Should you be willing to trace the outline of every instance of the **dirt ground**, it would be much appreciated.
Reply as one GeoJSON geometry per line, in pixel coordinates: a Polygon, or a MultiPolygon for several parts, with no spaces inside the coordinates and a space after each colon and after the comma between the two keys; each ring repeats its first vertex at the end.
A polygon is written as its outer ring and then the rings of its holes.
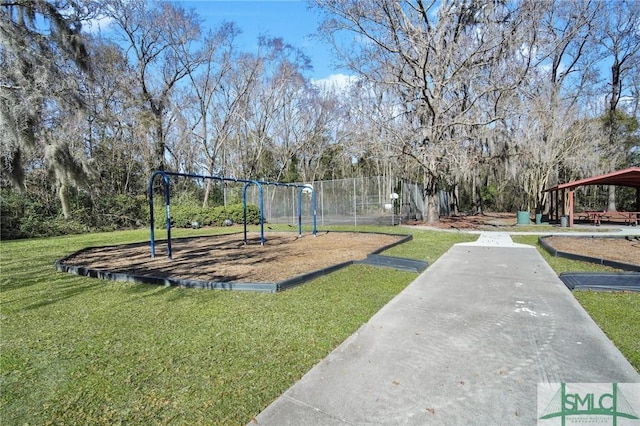
{"type": "MultiPolygon", "coordinates": [[[[481,215],[464,215],[445,217],[441,217],[438,223],[427,226],[445,230],[455,229],[463,231],[468,230],[503,231],[511,230],[516,231],[516,215],[509,213],[489,213],[481,215]]],[[[424,223],[415,221],[405,223],[409,225],[425,225],[424,223]]]]}
{"type": "Polygon", "coordinates": [[[156,243],[156,256],[151,259],[149,243],[102,248],[86,249],[64,260],[63,264],[139,275],[221,282],[272,283],[349,261],[365,259],[368,254],[400,240],[401,236],[365,233],[319,232],[315,238],[312,234],[304,234],[301,238],[294,232],[265,233],[266,244],[261,247],[259,233],[248,233],[248,245],[243,244],[243,234],[233,234],[172,240],[172,260],[168,260],[166,242],[156,243]]]}
{"type": "Polygon", "coordinates": [[[551,246],[560,251],[588,256],[600,259],[612,260],[629,264],[640,265],[640,238],[609,238],[605,237],[587,238],[557,236],[553,236],[545,239],[551,246]]]}

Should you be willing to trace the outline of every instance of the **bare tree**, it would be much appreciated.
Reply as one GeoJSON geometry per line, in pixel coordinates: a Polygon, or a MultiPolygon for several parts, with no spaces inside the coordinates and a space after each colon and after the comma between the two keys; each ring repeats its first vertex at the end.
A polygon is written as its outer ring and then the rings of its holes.
{"type": "Polygon", "coordinates": [[[480,101],[490,94],[512,88],[505,85],[497,66],[516,48],[513,38],[521,18],[500,2],[433,1],[428,4],[420,0],[399,2],[387,0],[368,1],[354,0],[337,0],[327,2],[318,0],[317,6],[330,14],[324,23],[323,31],[334,43],[344,61],[364,79],[393,87],[403,99],[405,114],[410,115],[415,136],[403,142],[402,151],[419,165],[423,176],[426,222],[438,221],[438,188],[449,168],[448,162],[452,153],[458,149],[459,136],[469,127],[488,125],[498,119],[494,116],[470,114],[480,101]],[[344,31],[354,34],[354,43],[346,51],[331,36],[344,31]],[[493,75],[486,71],[493,66],[493,75]]]}
{"type": "MultiPolygon", "coordinates": [[[[570,137],[570,129],[575,128],[577,122],[585,118],[580,110],[580,101],[591,95],[591,88],[595,86],[595,66],[598,59],[594,38],[594,23],[601,10],[600,4],[589,0],[560,1],[539,6],[540,19],[532,22],[535,27],[537,44],[532,44],[529,48],[535,50],[533,66],[519,90],[520,98],[514,105],[514,111],[518,111],[524,118],[520,120],[521,129],[515,128],[517,133],[511,136],[517,141],[509,163],[512,174],[524,192],[518,208],[528,211],[533,207],[540,214],[545,209],[547,193],[543,190],[548,187],[551,180],[557,181],[562,170],[567,168],[568,160],[578,152],[584,153],[583,160],[594,160],[595,156],[587,153],[596,151],[592,132],[586,132],[584,139],[574,132],[570,137]]],[[[581,167],[586,167],[586,161],[581,167]]]]}
{"type": "MultiPolygon", "coordinates": [[[[240,98],[244,95],[244,89],[238,93],[231,90],[228,85],[233,73],[239,71],[236,62],[239,58],[235,52],[235,39],[240,31],[233,23],[224,23],[216,31],[212,31],[206,36],[200,52],[202,64],[200,68],[188,71],[189,84],[187,89],[190,93],[188,101],[181,104],[180,108],[185,113],[190,115],[187,126],[202,154],[202,167],[209,176],[221,172],[222,164],[220,156],[223,147],[227,142],[233,129],[235,111],[240,98]]],[[[202,205],[206,207],[213,185],[213,180],[207,180],[202,205]]]]}
{"type": "Polygon", "coordinates": [[[631,98],[631,105],[629,111],[630,115],[640,120],[640,60],[637,60],[633,67],[632,71],[630,73],[630,82],[629,86],[631,98]]]}
{"type": "Polygon", "coordinates": [[[105,11],[111,17],[123,36],[121,42],[126,44],[129,59],[136,70],[137,78],[140,89],[140,104],[146,108],[150,114],[153,144],[152,148],[153,158],[149,168],[165,169],[166,132],[166,117],[172,92],[180,80],[201,64],[201,57],[195,53],[200,37],[200,22],[193,11],[188,11],[173,3],[161,2],[149,8],[146,2],[115,0],[107,0],[105,11]]]}
{"type": "MultiPolygon", "coordinates": [[[[333,128],[338,125],[340,104],[332,93],[323,91],[311,85],[307,84],[296,101],[296,106],[295,110],[297,119],[295,129],[292,138],[296,150],[295,154],[300,163],[298,181],[312,182],[318,179],[322,173],[323,167],[328,166],[327,159],[335,156],[336,151],[332,149],[334,145],[330,136],[333,128]]],[[[342,155],[332,159],[333,164],[343,170],[346,157],[342,155]]],[[[293,180],[292,176],[287,178],[288,182],[293,180]]]]}
{"type": "Polygon", "coordinates": [[[331,110],[332,103],[317,90],[295,67],[286,66],[281,68],[280,75],[282,91],[277,100],[279,104],[277,119],[274,124],[271,148],[277,168],[276,180],[289,182],[303,180],[313,180],[321,155],[326,146],[327,140],[324,135],[331,110]]]}
{"type": "Polygon", "coordinates": [[[132,100],[132,88],[136,88],[136,77],[129,66],[122,50],[116,45],[105,40],[95,39],[90,46],[90,55],[100,66],[94,68],[91,81],[84,81],[87,107],[85,116],[86,126],[83,135],[85,142],[85,151],[93,163],[93,168],[99,172],[99,179],[92,184],[92,197],[103,197],[109,195],[128,195],[145,191],[147,176],[141,176],[145,161],[140,140],[145,140],[141,130],[140,119],[142,115],[137,103],[132,100]]]}
{"type": "Polygon", "coordinates": [[[302,73],[309,67],[309,59],[298,49],[278,38],[259,37],[260,51],[254,55],[244,55],[241,59],[243,63],[241,76],[242,80],[235,93],[245,93],[235,112],[239,123],[237,128],[238,132],[230,149],[225,149],[225,165],[235,169],[239,175],[250,178],[258,178],[277,179],[280,171],[286,169],[286,165],[276,164],[275,152],[282,147],[282,136],[287,125],[282,121],[284,109],[293,101],[292,92],[304,85],[305,78],[302,73]]]}
{"type": "Polygon", "coordinates": [[[240,56],[234,73],[230,74],[229,86],[224,89],[225,98],[230,109],[224,111],[223,120],[233,125],[229,130],[229,143],[221,146],[223,160],[222,169],[224,173],[237,177],[256,177],[258,166],[258,160],[266,142],[267,129],[270,122],[267,117],[271,117],[273,105],[271,102],[264,102],[264,95],[261,96],[262,81],[264,70],[263,60],[260,55],[246,53],[240,56]],[[260,105],[264,104],[264,108],[260,105]]]}
{"type": "MultiPolygon", "coordinates": [[[[632,88],[633,69],[637,70],[637,65],[640,60],[640,30],[638,26],[640,19],[640,2],[623,0],[615,3],[615,7],[609,8],[601,15],[601,34],[600,41],[605,51],[606,58],[611,61],[610,78],[608,83],[609,93],[607,97],[606,121],[605,125],[608,136],[605,151],[608,162],[604,169],[609,171],[619,167],[626,156],[623,132],[619,123],[617,114],[621,98],[632,88]]],[[[608,210],[615,211],[616,207],[615,187],[609,186],[608,210]]]]}
{"type": "Polygon", "coordinates": [[[368,123],[361,112],[366,100],[362,98],[355,77],[336,81],[317,81],[313,83],[317,92],[315,96],[318,100],[312,105],[319,110],[314,113],[318,120],[318,128],[314,137],[319,139],[310,142],[321,149],[317,162],[303,161],[303,176],[306,181],[336,179],[351,177],[358,171],[352,166],[359,158],[359,154],[363,152],[361,134],[365,132],[365,128],[368,123]]]}

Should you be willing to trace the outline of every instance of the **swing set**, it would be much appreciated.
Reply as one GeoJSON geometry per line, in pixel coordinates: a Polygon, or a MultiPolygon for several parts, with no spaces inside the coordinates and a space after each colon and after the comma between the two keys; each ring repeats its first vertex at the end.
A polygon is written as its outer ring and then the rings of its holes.
{"type": "Polygon", "coordinates": [[[227,182],[244,183],[243,194],[244,244],[247,245],[247,189],[251,186],[256,186],[259,194],[260,226],[260,237],[261,245],[265,245],[264,228],[264,215],[263,194],[262,187],[265,185],[298,188],[298,234],[302,237],[302,193],[311,193],[313,224],[313,232],[314,238],[317,234],[316,197],[316,193],[312,185],[308,184],[298,184],[239,179],[235,178],[172,172],[167,172],[159,170],[152,173],[149,182],[150,239],[150,243],[151,257],[155,257],[154,209],[153,194],[153,185],[154,181],[157,176],[162,176],[164,186],[165,204],[165,215],[167,234],[167,246],[168,258],[172,260],[171,231],[170,192],[170,176],[200,179],[204,180],[206,179],[227,182]]]}

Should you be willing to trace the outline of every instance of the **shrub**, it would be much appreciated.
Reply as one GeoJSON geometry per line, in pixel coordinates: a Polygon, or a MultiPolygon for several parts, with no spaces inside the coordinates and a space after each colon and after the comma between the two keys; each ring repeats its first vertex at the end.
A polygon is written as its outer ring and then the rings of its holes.
{"type": "Polygon", "coordinates": [[[495,204],[496,198],[498,194],[498,190],[496,186],[492,184],[489,184],[481,189],[481,195],[483,204],[485,209],[491,210],[495,209],[495,204]]]}
{"type": "MultiPolygon", "coordinates": [[[[68,220],[62,217],[59,201],[55,195],[47,197],[48,192],[20,194],[10,188],[3,188],[0,192],[0,235],[2,239],[11,239],[45,237],[99,231],[107,231],[145,226],[149,225],[149,208],[147,195],[111,195],[90,197],[87,193],[74,190],[70,191],[71,216],[68,220]]],[[[238,203],[225,206],[203,208],[200,200],[194,196],[181,194],[172,200],[171,209],[172,225],[178,227],[191,227],[192,222],[199,222],[201,226],[223,226],[226,218],[237,224],[243,223],[243,203],[238,203]]],[[[163,197],[158,197],[154,202],[154,221],[157,228],[165,228],[165,207],[163,197]]],[[[247,208],[247,224],[259,224],[260,212],[257,206],[249,204],[247,208]]]]}
{"type": "Polygon", "coordinates": [[[66,220],[60,217],[60,208],[49,200],[32,193],[20,194],[10,189],[6,188],[0,192],[0,230],[2,239],[34,238],[87,232],[89,228],[77,220],[66,220]]]}
{"type": "Polygon", "coordinates": [[[144,195],[139,196],[119,195],[114,195],[101,200],[100,205],[96,210],[101,213],[101,225],[105,225],[109,224],[114,227],[119,229],[140,227],[144,224],[148,224],[149,211],[147,197],[144,195]]]}
{"type": "MultiPolygon", "coordinates": [[[[225,206],[219,206],[212,208],[208,207],[204,208],[193,203],[184,203],[176,205],[172,204],[170,210],[172,226],[185,228],[192,227],[192,223],[198,222],[200,226],[224,226],[224,222],[227,218],[236,224],[240,224],[244,223],[244,212],[242,203],[225,206]]],[[[247,204],[247,224],[256,225],[260,223],[260,210],[256,205],[247,204]]],[[[154,211],[154,218],[155,226],[159,228],[165,227],[165,219],[164,204],[156,204],[154,211]]]]}
{"type": "MultiPolygon", "coordinates": [[[[226,211],[227,217],[235,223],[244,223],[243,208],[243,204],[233,204],[235,205],[228,206],[226,211]]],[[[247,206],[247,224],[256,225],[260,223],[260,210],[257,205],[249,204],[247,206]]]]}
{"type": "Polygon", "coordinates": [[[3,239],[13,239],[21,237],[20,224],[26,207],[25,198],[19,196],[15,193],[7,190],[3,190],[0,194],[0,234],[3,239]]]}

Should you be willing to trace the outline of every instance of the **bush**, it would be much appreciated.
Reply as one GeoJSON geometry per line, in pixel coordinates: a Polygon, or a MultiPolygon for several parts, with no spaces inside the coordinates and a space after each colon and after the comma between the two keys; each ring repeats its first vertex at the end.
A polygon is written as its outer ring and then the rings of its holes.
{"type": "Polygon", "coordinates": [[[26,206],[25,199],[10,191],[6,190],[2,190],[0,194],[0,236],[4,239],[13,239],[21,237],[20,225],[26,206]]]}
{"type": "Polygon", "coordinates": [[[139,196],[119,195],[104,198],[100,202],[100,206],[96,206],[96,212],[100,213],[99,223],[102,227],[110,225],[118,229],[127,228],[136,228],[148,223],[149,212],[147,199],[146,195],[139,196]]]}
{"type": "Polygon", "coordinates": [[[498,190],[495,185],[489,184],[481,189],[481,195],[483,204],[483,208],[487,209],[487,210],[491,211],[495,210],[496,205],[496,198],[499,194],[498,190]]]}
{"type": "MultiPolygon", "coordinates": [[[[50,190],[33,193],[20,194],[11,188],[3,188],[0,192],[0,235],[2,239],[34,238],[83,233],[94,231],[108,231],[126,228],[136,228],[149,225],[149,208],[147,195],[112,195],[91,197],[86,193],[75,190],[70,191],[71,218],[63,219],[58,199],[50,190]]],[[[228,219],[237,224],[243,223],[243,203],[238,203],[225,206],[203,208],[199,199],[188,194],[176,197],[171,204],[171,212],[172,224],[177,227],[191,227],[193,222],[198,222],[202,226],[224,226],[224,221],[228,219]]],[[[154,213],[155,227],[165,228],[165,212],[164,199],[159,197],[155,200],[154,213]]],[[[257,206],[249,204],[247,208],[247,224],[259,224],[260,212],[257,206]]]]}
{"type": "MultiPolygon", "coordinates": [[[[185,203],[177,205],[172,204],[170,212],[172,225],[176,227],[188,228],[192,227],[192,223],[198,222],[200,226],[224,226],[224,222],[227,218],[236,224],[240,224],[244,223],[244,212],[242,203],[230,205],[226,207],[220,206],[212,208],[195,205],[192,203],[185,203]]],[[[247,204],[247,224],[256,225],[260,223],[260,210],[256,205],[247,204]]],[[[164,204],[157,204],[154,208],[154,218],[155,226],[159,228],[165,227],[165,219],[164,204]]]]}
{"type": "MultiPolygon", "coordinates": [[[[228,207],[226,211],[228,218],[235,223],[244,223],[243,208],[243,204],[235,204],[228,207]]],[[[247,206],[247,224],[258,225],[260,222],[260,210],[257,205],[249,204],[247,206]]]]}
{"type": "Polygon", "coordinates": [[[10,189],[6,188],[0,192],[0,230],[2,239],[37,238],[86,232],[90,229],[79,220],[66,220],[61,217],[60,208],[46,199],[31,193],[25,194],[20,194],[10,189]]]}
{"type": "Polygon", "coordinates": [[[20,194],[9,188],[4,188],[0,193],[0,234],[3,239],[33,238],[75,234],[96,231],[107,231],[125,228],[139,227],[148,223],[148,206],[146,196],[138,196],[120,195],[95,198],[93,207],[91,198],[86,194],[71,190],[71,217],[67,219],[63,218],[57,197],[44,197],[40,194],[30,193],[20,194]]]}
{"type": "Polygon", "coordinates": [[[77,220],[73,219],[65,219],[62,217],[58,217],[51,219],[43,220],[43,218],[31,216],[25,219],[21,224],[20,230],[22,234],[29,238],[38,237],[47,237],[86,233],[91,231],[91,228],[77,220]]]}

